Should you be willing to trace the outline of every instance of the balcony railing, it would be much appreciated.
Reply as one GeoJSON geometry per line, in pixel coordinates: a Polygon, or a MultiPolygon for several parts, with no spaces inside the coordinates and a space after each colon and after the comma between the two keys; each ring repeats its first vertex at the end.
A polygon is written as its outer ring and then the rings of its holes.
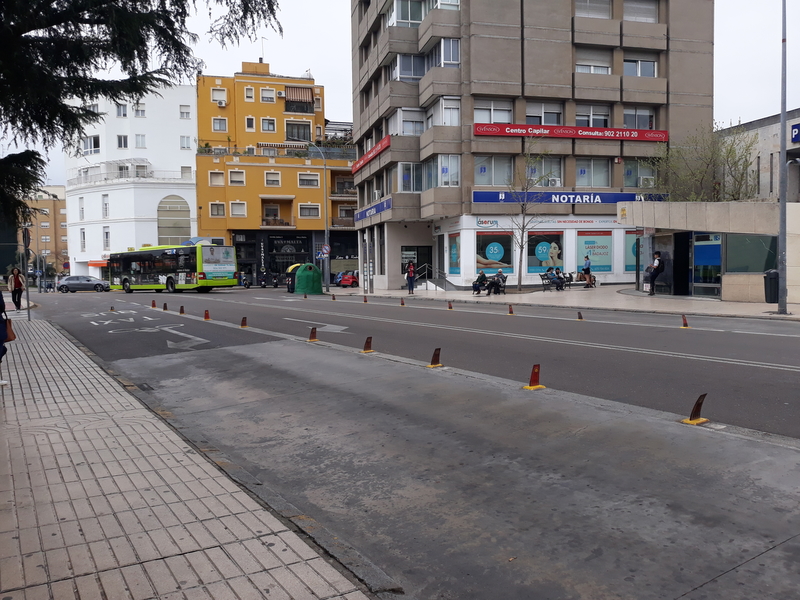
{"type": "Polygon", "coordinates": [[[96,173],[78,176],[67,181],[67,186],[73,186],[117,180],[183,180],[189,182],[194,182],[195,176],[194,171],[190,174],[185,174],[181,172],[152,170],[142,171],[130,171],[103,173],[96,173]]]}
{"type": "Polygon", "coordinates": [[[287,221],[287,220],[279,218],[262,218],[262,228],[267,228],[271,227],[280,228],[292,228],[296,226],[295,224],[294,217],[291,217],[291,219],[287,221]]]}
{"type": "Polygon", "coordinates": [[[331,220],[331,228],[354,228],[355,226],[354,217],[332,217],[331,220]]]}
{"type": "MultiPolygon", "coordinates": [[[[220,156],[229,155],[300,158],[320,158],[319,152],[312,147],[281,147],[277,146],[254,148],[240,148],[236,146],[226,147],[198,147],[197,153],[203,155],[211,155],[220,156]]],[[[326,159],[355,161],[357,157],[357,152],[354,146],[336,144],[331,146],[319,146],[326,159]]]]}

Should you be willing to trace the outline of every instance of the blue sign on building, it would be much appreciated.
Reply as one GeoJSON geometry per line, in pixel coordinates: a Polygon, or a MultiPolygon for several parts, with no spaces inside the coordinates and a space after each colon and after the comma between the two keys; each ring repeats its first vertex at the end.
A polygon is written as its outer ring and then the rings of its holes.
{"type": "MultiPolygon", "coordinates": [[[[655,201],[664,199],[664,194],[646,194],[611,192],[563,192],[559,191],[547,192],[540,192],[527,192],[527,202],[539,203],[568,204],[605,204],[651,200],[655,201]]],[[[497,191],[473,191],[473,203],[519,203],[524,201],[523,192],[497,191]]]]}
{"type": "Polygon", "coordinates": [[[354,217],[354,221],[357,222],[383,212],[392,208],[392,199],[389,197],[382,201],[373,205],[370,207],[362,210],[355,213],[354,217]]]}
{"type": "Polygon", "coordinates": [[[800,143],[800,122],[791,126],[791,139],[792,143],[800,143]]]}

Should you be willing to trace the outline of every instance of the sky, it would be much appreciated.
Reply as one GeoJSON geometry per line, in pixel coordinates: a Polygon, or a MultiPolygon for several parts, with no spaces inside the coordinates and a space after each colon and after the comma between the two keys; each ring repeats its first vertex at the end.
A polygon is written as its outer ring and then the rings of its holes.
{"type": "MultiPolygon", "coordinates": [[[[301,75],[310,69],[317,83],[325,87],[327,119],[338,121],[352,121],[352,110],[350,28],[350,0],[280,0],[279,18],[284,30],[283,38],[269,28],[259,32],[254,41],[244,40],[239,46],[222,49],[204,35],[208,20],[200,17],[193,19],[191,26],[201,39],[195,48],[196,54],[206,63],[204,73],[210,75],[230,75],[240,70],[242,61],[257,62],[261,56],[273,72],[283,75],[301,75]]],[[[763,0],[755,4],[750,0],[715,0],[715,121],[724,126],[777,114],[780,110],[781,38],[781,0],[763,0]]],[[[800,107],[800,29],[790,26],[800,22],[800,2],[787,0],[787,20],[789,27],[787,46],[788,79],[787,110],[800,107]]],[[[60,151],[56,149],[50,155],[47,184],[65,184],[66,176],[60,151]]]]}

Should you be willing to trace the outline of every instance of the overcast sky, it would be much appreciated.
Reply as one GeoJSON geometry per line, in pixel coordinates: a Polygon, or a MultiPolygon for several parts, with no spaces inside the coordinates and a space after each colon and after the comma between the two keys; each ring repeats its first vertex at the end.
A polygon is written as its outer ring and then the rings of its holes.
{"type": "MultiPolygon", "coordinates": [[[[211,75],[230,75],[239,70],[243,61],[257,62],[262,55],[272,72],[284,75],[301,75],[309,68],[319,85],[324,85],[327,103],[326,118],[339,121],[352,121],[350,47],[350,0],[281,0],[280,20],[285,31],[282,38],[269,29],[261,32],[257,40],[224,50],[205,41],[198,44],[196,52],[206,63],[204,73],[211,75]]],[[[717,0],[715,24],[715,120],[723,125],[754,120],[780,112],[781,20],[781,1],[717,0]]],[[[793,37],[791,25],[800,22],[800,2],[788,1],[788,83],[787,110],[800,107],[800,31],[793,37]]],[[[57,151],[52,153],[48,184],[65,184],[65,176],[62,159],[57,151]]],[[[204,21],[199,19],[194,22],[196,32],[201,33],[206,26],[204,21]]]]}

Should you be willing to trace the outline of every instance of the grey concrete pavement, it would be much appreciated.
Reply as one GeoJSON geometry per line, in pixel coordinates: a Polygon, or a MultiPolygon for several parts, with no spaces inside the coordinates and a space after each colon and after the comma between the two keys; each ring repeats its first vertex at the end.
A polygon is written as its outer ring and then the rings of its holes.
{"type": "Polygon", "coordinates": [[[1,388],[0,453],[0,596],[5,600],[132,599],[167,598],[171,600],[218,599],[325,599],[368,600],[358,587],[175,432],[90,359],[48,322],[14,319],[18,340],[10,344],[0,377],[11,383],[1,388]]]}

